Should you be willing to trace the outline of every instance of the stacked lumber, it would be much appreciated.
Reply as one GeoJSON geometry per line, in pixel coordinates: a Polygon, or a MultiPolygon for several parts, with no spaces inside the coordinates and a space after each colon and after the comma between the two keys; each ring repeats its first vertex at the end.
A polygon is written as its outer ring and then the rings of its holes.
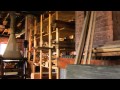
{"type": "Polygon", "coordinates": [[[102,46],[100,46],[96,48],[93,49],[93,54],[94,52],[96,56],[120,56],[120,41],[119,40],[117,41],[108,42],[102,46]]]}

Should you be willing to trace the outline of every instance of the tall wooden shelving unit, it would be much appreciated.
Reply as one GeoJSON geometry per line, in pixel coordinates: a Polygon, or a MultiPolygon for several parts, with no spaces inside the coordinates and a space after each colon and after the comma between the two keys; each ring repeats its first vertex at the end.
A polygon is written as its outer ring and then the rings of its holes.
{"type": "MultiPolygon", "coordinates": [[[[42,68],[44,67],[49,69],[48,70],[49,79],[52,79],[53,70],[55,70],[56,75],[56,79],[59,79],[59,69],[57,65],[57,63],[59,56],[59,48],[57,44],[56,53],[56,59],[54,60],[52,60],[52,49],[54,49],[52,46],[52,27],[51,29],[52,25],[51,27],[52,21],[52,16],[51,12],[49,12],[48,23],[48,47],[44,47],[43,44],[43,37],[44,39],[43,34],[43,18],[42,14],[40,18],[41,18],[40,22],[41,20],[40,27],[40,79],[42,79],[43,72],[42,68]],[[46,50],[48,51],[48,59],[45,63],[43,60],[42,55],[45,49],[46,50]],[[54,64],[56,65],[53,65],[54,64]]],[[[58,28],[56,28],[56,42],[59,42],[59,35],[58,28]]],[[[58,12],[56,12],[56,16],[57,16],[58,16],[58,12]]],[[[57,17],[55,17],[57,18],[59,17],[57,17]]]]}
{"type": "MultiPolygon", "coordinates": [[[[43,15],[40,16],[40,24],[39,22],[40,27],[38,30],[37,26],[37,22],[35,18],[34,23],[34,31],[33,46],[34,44],[33,57],[32,72],[33,75],[37,74],[37,75],[39,74],[40,79],[44,78],[43,77],[43,74],[48,74],[49,79],[52,79],[52,75],[55,74],[56,74],[56,79],[59,79],[59,69],[57,65],[57,63],[59,56],[59,45],[56,45],[57,48],[53,48],[52,45],[52,27],[51,29],[52,25],[51,27],[52,21],[52,16],[51,12],[47,13],[49,14],[48,21],[48,32],[47,37],[48,35],[47,39],[48,37],[48,46],[44,47],[46,46],[43,46],[44,40],[43,32],[44,34],[43,27],[43,15]],[[44,60],[43,53],[46,52],[48,53],[48,60],[46,61],[44,60]],[[53,50],[56,51],[56,59],[54,60],[52,60],[52,56],[53,50]],[[36,66],[40,66],[40,73],[37,73],[35,71],[36,66]],[[36,56],[38,52],[39,54],[39,63],[36,63],[36,56]],[[44,72],[43,68],[47,68],[48,69],[48,73],[47,71],[44,72]],[[37,33],[38,31],[39,29],[39,33],[37,33]],[[39,44],[36,43],[39,42],[39,44]]],[[[32,31],[30,31],[29,40],[30,44],[29,42],[29,48],[30,46],[29,50],[31,50],[32,46],[31,35],[32,37],[32,31]]],[[[60,43],[59,42],[59,35],[58,28],[56,28],[56,42],[60,43]]],[[[58,12],[54,13],[57,15],[55,16],[58,16],[58,12]]],[[[30,54],[29,57],[30,59],[30,54]]]]}
{"type": "MultiPolygon", "coordinates": [[[[40,15],[40,21],[39,25],[40,27],[38,30],[37,26],[37,22],[35,18],[34,25],[34,36],[33,43],[32,41],[30,40],[28,41],[31,41],[31,43],[29,43],[29,47],[31,48],[32,46],[32,42],[33,44],[34,46],[33,55],[32,74],[35,74],[34,77],[36,74],[37,78],[44,79],[44,77],[43,75],[47,74],[47,76],[49,79],[53,79],[51,78],[56,77],[56,79],[59,79],[59,71],[58,62],[60,55],[61,48],[62,49],[64,49],[64,45],[62,46],[61,46],[62,44],[60,40],[60,38],[63,38],[70,35],[73,35],[75,31],[74,31],[73,27],[72,29],[70,28],[71,24],[71,22],[68,22],[68,16],[70,20],[71,19],[71,15],[65,16],[64,18],[64,15],[59,11],[60,12],[56,11],[57,12],[48,12],[47,15],[48,13],[48,18],[44,18],[44,14],[42,15],[40,15]],[[36,66],[40,66],[40,72],[38,73],[35,72],[35,68],[36,66]],[[39,52],[39,63],[36,63],[36,56],[39,52]],[[46,60],[43,55],[45,53],[47,53],[48,57],[46,60]],[[61,26],[64,22],[66,26],[62,28],[61,26]],[[59,22],[60,20],[60,23],[61,24],[57,25],[59,24],[53,21],[57,21],[59,22]],[[49,44],[45,46],[44,43],[46,42],[49,44]],[[53,52],[54,53],[56,54],[54,58],[53,56],[53,52]],[[47,71],[45,70],[43,69],[47,69],[47,71]],[[63,23],[61,23],[62,20],[63,23]],[[55,27],[53,25],[54,23],[55,27]],[[55,41],[55,43],[52,42],[55,41]],[[39,41],[39,45],[38,43],[39,41]],[[59,15],[61,16],[58,16],[59,15]],[[60,25],[60,28],[59,26],[60,25]]],[[[29,40],[30,39],[32,35],[28,35],[30,36],[29,40]]],[[[31,30],[30,32],[32,34],[33,34],[31,30]]]]}

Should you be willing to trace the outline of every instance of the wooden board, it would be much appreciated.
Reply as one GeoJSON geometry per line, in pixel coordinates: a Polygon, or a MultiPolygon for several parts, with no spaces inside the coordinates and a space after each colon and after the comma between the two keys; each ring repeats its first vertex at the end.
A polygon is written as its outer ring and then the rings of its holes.
{"type": "MultiPolygon", "coordinates": [[[[59,31],[59,38],[63,38],[71,35],[75,35],[75,29],[71,29],[61,28],[59,31]]],[[[44,34],[43,36],[43,40],[46,41],[48,41],[48,34],[44,34]]],[[[56,37],[56,32],[54,30],[52,33],[52,39],[55,39],[56,37]]]]}
{"type": "Polygon", "coordinates": [[[106,53],[96,53],[95,56],[120,56],[120,52],[108,52],[106,53]]]}
{"type": "Polygon", "coordinates": [[[120,48],[107,48],[103,49],[93,49],[93,52],[98,52],[96,53],[101,52],[120,52],[120,48]]]}

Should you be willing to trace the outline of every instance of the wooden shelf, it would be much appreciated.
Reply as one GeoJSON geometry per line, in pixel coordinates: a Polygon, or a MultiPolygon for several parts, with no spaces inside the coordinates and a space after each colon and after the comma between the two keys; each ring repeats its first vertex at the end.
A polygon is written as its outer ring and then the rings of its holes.
{"type": "MultiPolygon", "coordinates": [[[[61,28],[59,31],[59,38],[62,38],[67,37],[71,35],[75,35],[75,29],[71,29],[61,28]]],[[[43,36],[43,40],[46,41],[48,41],[48,34],[44,34],[43,36]]],[[[56,37],[56,32],[54,31],[52,31],[52,39],[55,39],[56,37]]]]}
{"type": "Polygon", "coordinates": [[[34,47],[34,49],[41,50],[43,50],[54,49],[53,47],[49,48],[51,47],[34,47]]]}
{"type": "Polygon", "coordinates": [[[4,72],[17,72],[21,70],[22,72],[22,69],[17,69],[9,68],[7,69],[8,68],[4,69],[4,72]]]}

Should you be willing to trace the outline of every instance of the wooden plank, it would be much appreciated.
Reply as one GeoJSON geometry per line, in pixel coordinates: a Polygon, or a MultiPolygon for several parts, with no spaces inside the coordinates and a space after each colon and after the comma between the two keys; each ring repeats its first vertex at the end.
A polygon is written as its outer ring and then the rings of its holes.
{"type": "Polygon", "coordinates": [[[75,11],[59,11],[59,20],[65,21],[74,20],[75,20],[75,11]]]}
{"type": "MultiPolygon", "coordinates": [[[[37,26],[37,21],[35,17],[34,26],[34,34],[36,34],[37,30],[36,24],[37,26]]],[[[35,63],[36,59],[36,50],[34,48],[33,53],[33,63],[35,63]]],[[[37,44],[36,40],[36,36],[34,36],[34,46],[35,48],[37,44]]],[[[35,73],[35,65],[33,65],[33,73],[35,73]]]]}
{"type": "Polygon", "coordinates": [[[90,63],[92,52],[93,42],[95,29],[96,21],[96,11],[94,11],[94,16],[92,29],[91,36],[90,44],[89,48],[89,52],[88,57],[87,64],[91,64],[90,63]]]}
{"type": "MultiPolygon", "coordinates": [[[[53,66],[50,68],[55,70],[59,68],[55,66],[54,66],[53,66]]],[[[46,66],[42,65],[42,67],[50,69],[49,68],[49,66],[46,66]]]]}
{"type": "Polygon", "coordinates": [[[15,72],[22,71],[22,69],[16,69],[12,68],[8,68],[3,70],[5,72],[15,72]]]}
{"type": "Polygon", "coordinates": [[[86,43],[85,46],[85,51],[84,49],[85,53],[84,51],[84,56],[82,64],[86,64],[87,59],[88,55],[88,50],[89,52],[88,48],[89,50],[90,38],[92,30],[93,20],[94,15],[94,11],[91,12],[89,27],[88,30],[86,43]]]}
{"type": "Polygon", "coordinates": [[[89,22],[90,16],[90,11],[88,11],[87,10],[86,15],[83,26],[81,33],[80,39],[78,40],[80,40],[79,45],[77,51],[78,49],[77,53],[74,64],[80,64],[82,57],[85,43],[85,39],[87,32],[86,34],[87,30],[87,27],[89,22]]]}
{"type": "MultiPolygon", "coordinates": [[[[59,71],[60,73],[58,66],[58,62],[60,54],[59,48],[59,44],[56,44],[56,62],[57,60],[56,64],[57,68],[56,75],[56,79],[57,79],[61,78],[59,76],[59,71]]],[[[59,30],[60,29],[56,28],[56,43],[59,43],[59,30]]],[[[60,12],[56,11],[56,20],[58,20],[58,17],[59,13],[60,12]]]]}
{"type": "MultiPolygon", "coordinates": [[[[42,34],[43,30],[43,16],[41,14],[40,19],[40,47],[42,47],[43,41],[43,32],[42,34]]],[[[42,61],[43,63],[42,58],[42,50],[40,50],[40,79],[42,79],[43,70],[42,69],[42,61]]]]}
{"type": "Polygon", "coordinates": [[[29,34],[29,43],[28,50],[29,48],[28,55],[28,61],[30,61],[31,54],[32,44],[31,38],[32,32],[31,28],[29,34]]]}
{"type": "Polygon", "coordinates": [[[54,49],[53,47],[34,47],[34,49],[39,50],[43,50],[54,49]]]}
{"type": "Polygon", "coordinates": [[[107,52],[105,53],[95,53],[95,56],[120,56],[120,52],[107,52]]]}
{"type": "Polygon", "coordinates": [[[54,23],[55,23],[57,28],[61,28],[66,27],[66,28],[75,29],[75,21],[68,22],[60,20],[55,20],[54,23]]]}
{"type": "Polygon", "coordinates": [[[119,52],[120,50],[120,48],[110,48],[106,49],[107,48],[103,49],[93,49],[94,54],[95,53],[100,52],[119,52]]]}
{"type": "Polygon", "coordinates": [[[97,49],[105,49],[116,48],[120,48],[120,47],[119,43],[118,45],[104,45],[100,47],[95,48],[97,49]]]}
{"type": "MultiPolygon", "coordinates": [[[[49,50],[49,79],[52,79],[52,60],[51,62],[52,56],[52,52],[50,48],[49,50]]],[[[48,22],[49,26],[48,24],[49,30],[49,47],[51,47],[52,43],[52,39],[51,35],[52,37],[51,30],[51,14],[49,12],[49,24],[48,22]]]]}
{"type": "MultiPolygon", "coordinates": [[[[75,35],[75,29],[70,29],[62,28],[60,29],[59,30],[59,38],[63,38],[67,36],[74,35],[75,35]]],[[[56,37],[56,31],[52,31],[52,39],[55,39],[56,37]]],[[[44,34],[43,36],[44,38],[43,39],[44,41],[48,41],[48,37],[47,39],[48,35],[49,34],[44,34]]]]}

